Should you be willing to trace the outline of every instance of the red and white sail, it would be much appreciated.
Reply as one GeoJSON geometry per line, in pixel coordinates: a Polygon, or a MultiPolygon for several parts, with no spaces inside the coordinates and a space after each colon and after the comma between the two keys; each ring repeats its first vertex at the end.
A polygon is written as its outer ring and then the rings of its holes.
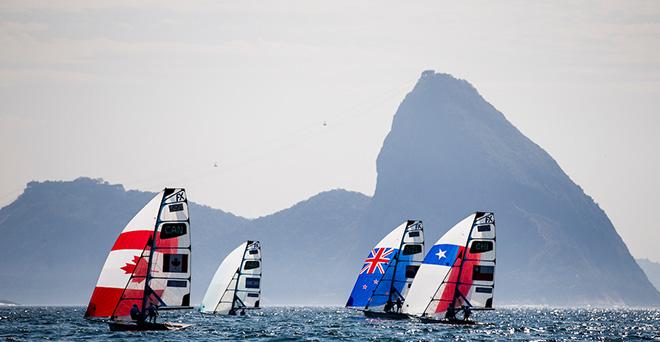
{"type": "Polygon", "coordinates": [[[158,194],[126,225],[113,246],[105,262],[85,314],[85,318],[110,318],[118,320],[129,319],[129,312],[134,303],[141,309],[153,305],[162,308],[180,308],[189,306],[190,288],[190,229],[187,197],[184,189],[166,188],[158,194]]]}
{"type": "Polygon", "coordinates": [[[473,309],[483,309],[492,308],[494,284],[495,256],[495,222],[493,213],[478,212],[470,215],[453,227],[435,243],[426,256],[414,280],[403,308],[403,313],[424,318],[439,319],[448,318],[451,314],[465,307],[473,309]]]}

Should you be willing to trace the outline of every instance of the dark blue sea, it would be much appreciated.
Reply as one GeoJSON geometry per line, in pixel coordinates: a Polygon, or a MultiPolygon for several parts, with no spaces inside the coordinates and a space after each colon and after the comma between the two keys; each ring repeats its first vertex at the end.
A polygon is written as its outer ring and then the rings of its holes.
{"type": "Polygon", "coordinates": [[[108,340],[117,341],[124,340],[183,341],[234,340],[241,339],[265,341],[278,340],[294,341],[345,340],[431,341],[436,340],[500,340],[548,341],[629,340],[660,340],[660,309],[551,309],[509,308],[488,312],[479,312],[472,315],[480,324],[471,326],[459,326],[408,321],[394,321],[364,318],[361,313],[339,308],[291,307],[273,307],[251,312],[250,316],[240,317],[203,316],[193,311],[164,314],[165,320],[195,324],[186,330],[173,332],[110,332],[106,324],[87,321],[82,318],[83,307],[0,307],[0,340],[15,341],[60,340],[108,340]]]}

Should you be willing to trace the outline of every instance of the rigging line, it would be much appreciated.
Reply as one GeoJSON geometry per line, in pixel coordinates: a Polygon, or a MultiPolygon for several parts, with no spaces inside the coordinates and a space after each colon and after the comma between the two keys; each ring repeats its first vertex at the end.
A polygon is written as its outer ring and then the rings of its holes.
{"type": "MultiPolygon", "coordinates": [[[[367,115],[367,110],[381,104],[396,95],[400,95],[401,89],[409,89],[411,83],[417,80],[416,78],[404,81],[401,85],[391,88],[380,94],[385,94],[384,96],[380,96],[373,101],[359,103],[347,106],[343,109],[336,111],[339,113],[343,113],[332,119],[331,123],[333,126],[338,122],[344,121],[346,119],[350,118],[351,114],[357,113],[361,113],[352,117],[367,115]]],[[[276,141],[280,141],[283,136],[289,138],[298,135],[307,131],[311,128],[318,128],[319,122],[315,120],[303,125],[298,128],[271,138],[253,144],[250,146],[261,146],[265,144],[269,144],[276,141]]]]}
{"type": "MultiPolygon", "coordinates": [[[[289,133],[270,139],[258,144],[251,144],[250,147],[263,145],[268,142],[283,141],[282,136],[286,139],[296,138],[302,136],[302,138],[294,139],[264,151],[258,152],[255,156],[233,164],[226,165],[222,165],[219,170],[212,169],[208,171],[204,171],[179,178],[173,181],[171,179],[167,180],[150,183],[154,186],[172,184],[177,181],[180,184],[187,181],[191,184],[211,176],[217,171],[223,172],[231,170],[260,161],[269,157],[274,157],[273,153],[282,151],[294,146],[298,146],[305,142],[324,136],[324,133],[329,134],[328,130],[323,127],[318,127],[318,123],[310,123],[289,133]],[[189,181],[196,180],[193,182],[189,181]]],[[[333,120],[333,126],[344,126],[348,124],[350,119],[364,119],[375,107],[396,96],[400,96],[400,90],[410,88],[409,83],[417,79],[413,79],[405,82],[405,84],[394,88],[381,97],[376,101],[364,105],[360,104],[354,106],[350,106],[346,109],[341,111],[344,115],[339,115],[337,119],[333,120]]]]}

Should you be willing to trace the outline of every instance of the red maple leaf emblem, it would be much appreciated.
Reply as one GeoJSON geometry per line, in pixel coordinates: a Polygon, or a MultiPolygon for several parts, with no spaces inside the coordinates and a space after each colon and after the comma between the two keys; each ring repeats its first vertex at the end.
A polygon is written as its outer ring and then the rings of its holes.
{"type": "Polygon", "coordinates": [[[138,256],[134,256],[132,261],[130,263],[126,263],[121,269],[127,274],[132,274],[133,276],[132,281],[139,283],[143,281],[146,276],[147,265],[144,259],[143,259],[138,256]]]}

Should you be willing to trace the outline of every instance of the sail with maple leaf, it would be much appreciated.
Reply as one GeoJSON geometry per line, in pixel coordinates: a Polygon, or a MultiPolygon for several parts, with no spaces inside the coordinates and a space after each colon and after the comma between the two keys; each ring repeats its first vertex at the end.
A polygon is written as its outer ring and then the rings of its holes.
{"type": "Polygon", "coordinates": [[[167,188],[159,193],[142,208],[125,227],[115,242],[105,262],[85,314],[85,318],[111,319],[115,321],[129,321],[131,307],[136,304],[142,313],[151,305],[161,309],[175,309],[190,308],[190,258],[191,246],[188,204],[185,190],[180,188],[167,188]]]}
{"type": "Polygon", "coordinates": [[[365,261],[346,305],[350,308],[362,309],[366,316],[389,318],[406,318],[399,311],[403,302],[405,302],[407,293],[420,265],[424,255],[424,238],[422,221],[416,220],[408,220],[397,227],[378,243],[370,253],[365,261]]]}
{"type": "Polygon", "coordinates": [[[222,261],[212,279],[200,306],[200,313],[231,315],[244,312],[245,309],[254,309],[259,308],[261,295],[260,282],[262,273],[261,254],[261,244],[257,241],[247,241],[239,246],[222,261]]]}
{"type": "Polygon", "coordinates": [[[470,215],[453,227],[438,240],[426,255],[411,288],[403,310],[408,315],[415,316],[427,321],[466,322],[472,310],[492,309],[495,263],[495,221],[493,213],[477,212],[470,215]],[[456,315],[463,311],[464,318],[459,320],[456,315]]]}

